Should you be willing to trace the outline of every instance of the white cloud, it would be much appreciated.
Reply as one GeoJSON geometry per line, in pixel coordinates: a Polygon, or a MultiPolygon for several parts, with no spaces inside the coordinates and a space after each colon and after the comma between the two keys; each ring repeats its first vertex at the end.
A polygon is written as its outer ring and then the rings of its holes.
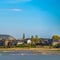
{"type": "Polygon", "coordinates": [[[12,9],[0,9],[0,11],[12,11],[21,12],[23,10],[21,9],[14,8],[12,9]]]}
{"type": "Polygon", "coordinates": [[[25,2],[29,2],[33,0],[3,0],[1,1],[0,2],[1,3],[16,3],[25,2]]]}
{"type": "Polygon", "coordinates": [[[18,9],[14,8],[16,9],[9,9],[12,11],[19,11],[17,12],[22,11],[22,9],[18,9]]]}

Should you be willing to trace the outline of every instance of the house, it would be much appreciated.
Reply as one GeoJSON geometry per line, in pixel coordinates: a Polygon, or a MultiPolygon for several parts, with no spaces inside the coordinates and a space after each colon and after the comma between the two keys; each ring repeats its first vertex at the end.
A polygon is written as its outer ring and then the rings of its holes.
{"type": "Polygon", "coordinates": [[[9,35],[0,35],[0,48],[1,46],[4,47],[8,47],[15,46],[16,43],[16,39],[13,37],[9,35]],[[11,45],[10,46],[10,44],[11,44],[11,45]]]}
{"type": "Polygon", "coordinates": [[[17,43],[16,44],[17,46],[23,44],[25,42],[22,40],[18,40],[16,41],[17,43]]]}
{"type": "Polygon", "coordinates": [[[13,41],[9,40],[8,45],[9,49],[11,47],[15,47],[16,45],[16,40],[11,40],[13,41]]]}
{"type": "Polygon", "coordinates": [[[47,45],[51,45],[53,40],[54,39],[46,38],[42,38],[43,43],[45,43],[47,45]]]}
{"type": "Polygon", "coordinates": [[[4,40],[0,40],[0,47],[4,47],[4,40]]]}
{"type": "Polygon", "coordinates": [[[53,40],[53,41],[52,45],[55,46],[59,44],[60,44],[60,41],[58,40],[53,40]]]}
{"type": "Polygon", "coordinates": [[[31,39],[27,40],[27,44],[31,44],[31,40],[29,40],[31,39]]]}
{"type": "Polygon", "coordinates": [[[52,42],[53,40],[49,38],[41,38],[41,41],[35,45],[42,45],[40,46],[46,45],[47,46],[52,45],[52,42]]]}
{"type": "Polygon", "coordinates": [[[31,44],[31,42],[30,38],[26,38],[24,41],[25,44],[31,44]]]}

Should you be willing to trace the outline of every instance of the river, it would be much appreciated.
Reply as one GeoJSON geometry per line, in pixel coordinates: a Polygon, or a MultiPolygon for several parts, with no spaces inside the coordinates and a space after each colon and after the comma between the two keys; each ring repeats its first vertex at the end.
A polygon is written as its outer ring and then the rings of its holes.
{"type": "Polygon", "coordinates": [[[60,60],[60,55],[50,55],[42,54],[34,53],[30,51],[11,51],[13,52],[9,51],[5,51],[1,52],[0,50],[0,60],[60,60]]]}

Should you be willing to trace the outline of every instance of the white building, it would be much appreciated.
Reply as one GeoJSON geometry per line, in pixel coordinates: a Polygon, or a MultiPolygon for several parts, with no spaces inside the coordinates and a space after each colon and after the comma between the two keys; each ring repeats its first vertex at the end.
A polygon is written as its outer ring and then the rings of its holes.
{"type": "Polygon", "coordinates": [[[31,40],[27,40],[27,44],[31,44],[31,40]]]}

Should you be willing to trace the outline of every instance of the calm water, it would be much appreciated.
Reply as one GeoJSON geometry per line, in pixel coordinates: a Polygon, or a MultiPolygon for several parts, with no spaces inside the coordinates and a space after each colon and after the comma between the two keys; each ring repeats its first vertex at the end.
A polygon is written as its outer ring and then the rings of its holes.
{"type": "Polygon", "coordinates": [[[48,55],[36,54],[29,51],[22,51],[18,52],[0,52],[0,60],[60,60],[60,55],[48,55]]]}

